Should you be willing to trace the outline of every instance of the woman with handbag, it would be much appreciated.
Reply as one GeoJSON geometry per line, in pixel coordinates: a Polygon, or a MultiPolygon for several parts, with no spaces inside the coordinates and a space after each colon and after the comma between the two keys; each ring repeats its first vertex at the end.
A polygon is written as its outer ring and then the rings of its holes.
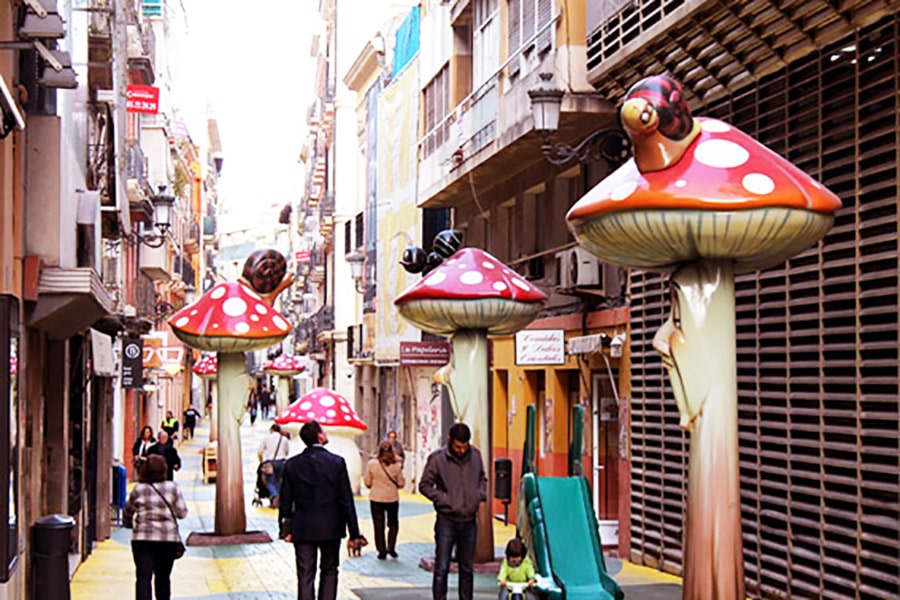
{"type": "Polygon", "coordinates": [[[152,427],[148,426],[144,426],[141,431],[140,436],[135,442],[133,446],[133,452],[132,463],[134,470],[134,478],[138,479],[141,466],[157,443],[157,441],[154,436],[152,427]]]}
{"type": "Polygon", "coordinates": [[[378,552],[378,559],[383,560],[389,555],[396,558],[397,554],[395,547],[399,528],[398,512],[399,508],[399,489],[405,485],[402,469],[402,463],[395,456],[391,442],[385,441],[380,444],[377,456],[368,462],[364,478],[365,485],[370,489],[369,497],[373,524],[375,544],[378,552]],[[385,521],[387,521],[388,536],[385,541],[385,521]]]}
{"type": "Polygon", "coordinates": [[[167,462],[161,455],[149,455],[139,471],[139,482],[132,491],[126,503],[123,515],[124,525],[133,529],[132,540],[132,551],[136,569],[136,600],[152,600],[151,585],[152,580],[156,600],[171,600],[171,586],[170,577],[174,561],[184,555],[184,546],[181,540],[177,519],[185,518],[188,511],[185,501],[176,482],[166,480],[167,462]]]}

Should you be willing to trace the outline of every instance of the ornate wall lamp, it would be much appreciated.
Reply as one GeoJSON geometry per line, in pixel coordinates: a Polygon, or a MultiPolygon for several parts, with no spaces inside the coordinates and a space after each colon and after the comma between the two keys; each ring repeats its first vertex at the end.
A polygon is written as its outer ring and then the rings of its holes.
{"type": "Polygon", "coordinates": [[[350,265],[351,275],[354,281],[356,291],[361,294],[366,293],[366,286],[363,282],[363,271],[365,259],[364,255],[357,251],[353,251],[345,256],[345,260],[350,265]]]}
{"type": "Polygon", "coordinates": [[[554,86],[552,73],[539,73],[540,81],[537,86],[527,92],[531,102],[534,128],[542,137],[541,151],[548,162],[555,165],[562,165],[574,160],[583,163],[588,163],[602,160],[617,167],[631,156],[631,141],[620,128],[613,128],[594,131],[574,146],[559,141],[554,145],[551,140],[553,135],[559,128],[560,114],[564,91],[554,86]]]}
{"type": "Polygon", "coordinates": [[[137,239],[142,243],[152,248],[159,248],[165,243],[168,230],[171,226],[172,218],[172,214],[175,202],[175,197],[164,193],[166,186],[160,186],[159,193],[151,197],[150,201],[153,207],[153,223],[159,234],[151,232],[141,232],[137,234],[137,239]]]}

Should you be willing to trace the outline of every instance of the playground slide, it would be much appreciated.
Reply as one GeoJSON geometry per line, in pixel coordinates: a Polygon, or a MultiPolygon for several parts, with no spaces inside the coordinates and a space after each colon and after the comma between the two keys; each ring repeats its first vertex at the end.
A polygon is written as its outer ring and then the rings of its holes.
{"type": "Polygon", "coordinates": [[[520,535],[533,552],[539,590],[550,600],[620,600],[625,597],[618,585],[607,573],[596,519],[591,506],[587,480],[583,477],[538,477],[533,473],[527,473],[522,476],[519,499],[518,524],[520,535]]]}

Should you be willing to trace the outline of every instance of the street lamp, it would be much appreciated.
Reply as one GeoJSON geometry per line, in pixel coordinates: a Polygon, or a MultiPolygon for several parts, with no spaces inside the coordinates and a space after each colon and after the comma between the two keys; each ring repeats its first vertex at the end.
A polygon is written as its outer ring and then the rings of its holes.
{"type": "Polygon", "coordinates": [[[151,197],[150,201],[153,207],[153,215],[154,227],[160,231],[159,235],[152,233],[139,233],[137,237],[139,241],[152,248],[159,248],[165,243],[166,235],[171,225],[173,208],[175,203],[175,197],[164,193],[166,188],[166,185],[161,185],[158,193],[151,197]]]}
{"type": "Polygon", "coordinates": [[[354,281],[356,291],[361,294],[364,294],[366,290],[363,281],[363,271],[365,256],[356,250],[345,256],[346,262],[350,265],[351,275],[354,281]]]}
{"type": "Polygon", "coordinates": [[[554,145],[551,141],[552,136],[559,128],[560,113],[564,91],[554,86],[552,82],[553,73],[539,73],[540,81],[537,86],[527,92],[530,99],[535,130],[542,136],[541,151],[547,161],[555,165],[562,165],[574,160],[583,163],[587,163],[602,160],[612,165],[619,165],[629,158],[631,151],[630,140],[621,129],[613,128],[598,130],[591,133],[580,142],[573,146],[559,141],[554,145]]]}

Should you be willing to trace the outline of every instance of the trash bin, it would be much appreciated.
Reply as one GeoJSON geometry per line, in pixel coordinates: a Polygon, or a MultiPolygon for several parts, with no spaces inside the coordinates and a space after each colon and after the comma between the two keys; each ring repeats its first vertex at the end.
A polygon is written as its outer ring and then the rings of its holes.
{"type": "Polygon", "coordinates": [[[494,461],[494,498],[507,502],[511,501],[512,488],[511,490],[512,461],[507,458],[496,458],[494,461]]]}
{"type": "Polygon", "coordinates": [[[68,553],[71,531],[76,523],[71,516],[60,514],[41,516],[31,525],[31,548],[32,600],[50,599],[61,600],[70,600],[68,553]]]}

